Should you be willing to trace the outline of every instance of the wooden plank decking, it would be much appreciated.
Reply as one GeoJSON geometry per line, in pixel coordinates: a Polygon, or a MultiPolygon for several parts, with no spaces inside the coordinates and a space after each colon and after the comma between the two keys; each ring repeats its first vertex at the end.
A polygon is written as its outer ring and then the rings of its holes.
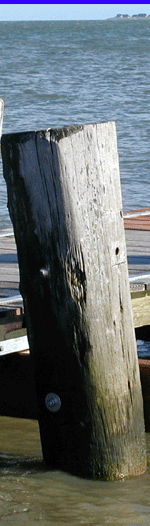
{"type": "Polygon", "coordinates": [[[16,245],[13,233],[13,230],[5,230],[0,233],[0,298],[6,298],[10,296],[16,296],[19,292],[19,272],[17,256],[16,245]]]}
{"type": "MultiPolygon", "coordinates": [[[[150,273],[150,209],[147,210],[139,211],[124,214],[124,220],[126,239],[127,250],[128,260],[128,265],[130,277],[134,275],[136,276],[145,275],[150,273]],[[139,212],[140,216],[137,215],[139,212]]],[[[146,283],[148,284],[150,280],[150,275],[146,277],[142,278],[142,283],[146,278],[146,283]]]]}
{"type": "Polygon", "coordinates": [[[145,209],[134,212],[124,214],[125,220],[124,218],[125,229],[129,271],[133,316],[135,329],[136,328],[142,327],[150,325],[150,209],[144,210],[145,209]]]}
{"type": "Polygon", "coordinates": [[[144,208],[146,209],[141,209],[133,211],[130,211],[124,212],[124,219],[125,229],[132,230],[140,230],[149,231],[150,229],[150,208],[144,208]]]}

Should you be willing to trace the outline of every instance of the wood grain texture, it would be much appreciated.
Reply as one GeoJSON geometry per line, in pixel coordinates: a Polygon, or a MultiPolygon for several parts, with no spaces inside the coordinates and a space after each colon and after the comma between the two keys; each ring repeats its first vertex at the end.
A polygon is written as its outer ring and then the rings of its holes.
{"type": "Polygon", "coordinates": [[[145,438],[142,399],[129,286],[117,147],[116,129],[114,122],[60,129],[3,136],[2,143],[4,174],[7,183],[9,211],[14,227],[20,271],[20,289],[24,300],[30,349],[34,359],[40,429],[44,459],[51,466],[71,471],[78,474],[95,478],[113,479],[142,473],[146,468],[145,438]],[[61,408],[55,415],[47,411],[44,398],[48,392],[56,393],[61,398],[61,408]]]}

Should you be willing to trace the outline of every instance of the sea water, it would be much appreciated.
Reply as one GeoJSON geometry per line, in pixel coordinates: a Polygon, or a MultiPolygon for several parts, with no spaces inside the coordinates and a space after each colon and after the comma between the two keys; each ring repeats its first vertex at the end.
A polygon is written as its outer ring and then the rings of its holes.
{"type": "MultiPolygon", "coordinates": [[[[150,516],[150,500],[149,496],[150,476],[150,463],[145,474],[131,479],[112,482],[85,480],[56,470],[50,471],[43,465],[38,426],[36,421],[0,417],[1,435],[0,476],[0,526],[21,526],[28,524],[32,526],[74,526],[88,525],[93,526],[149,526],[150,516]]],[[[150,434],[146,434],[147,441],[148,463],[150,455],[150,434]]]]}
{"type": "MultiPolygon", "coordinates": [[[[149,189],[150,165],[149,141],[150,135],[150,117],[149,113],[150,101],[150,18],[142,20],[115,20],[94,21],[10,22],[0,22],[0,59],[1,63],[0,86],[0,96],[4,99],[5,107],[3,129],[3,133],[32,130],[38,130],[51,127],[107,121],[115,120],[117,128],[118,145],[123,201],[124,210],[150,206],[149,189]]],[[[1,167],[0,186],[0,229],[9,226],[9,218],[6,205],[6,190],[1,167]]]]}

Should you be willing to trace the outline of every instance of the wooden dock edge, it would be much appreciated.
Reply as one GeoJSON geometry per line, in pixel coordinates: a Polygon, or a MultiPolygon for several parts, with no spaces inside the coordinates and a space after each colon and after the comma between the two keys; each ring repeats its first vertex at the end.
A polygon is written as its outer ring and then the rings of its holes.
{"type": "Polygon", "coordinates": [[[131,292],[131,299],[133,315],[134,328],[150,325],[150,290],[145,290],[143,291],[131,292]]]}

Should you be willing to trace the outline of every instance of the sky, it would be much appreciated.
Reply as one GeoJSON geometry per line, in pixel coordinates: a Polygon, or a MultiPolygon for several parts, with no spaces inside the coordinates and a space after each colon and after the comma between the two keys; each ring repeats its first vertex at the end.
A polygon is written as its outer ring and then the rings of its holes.
{"type": "Polygon", "coordinates": [[[45,4],[31,4],[27,3],[23,4],[16,3],[18,4],[0,4],[0,21],[35,20],[92,20],[105,19],[110,18],[115,16],[119,13],[133,15],[133,14],[144,13],[150,15],[150,4],[82,4],[78,3],[74,4],[53,4],[49,3],[45,4]]]}

